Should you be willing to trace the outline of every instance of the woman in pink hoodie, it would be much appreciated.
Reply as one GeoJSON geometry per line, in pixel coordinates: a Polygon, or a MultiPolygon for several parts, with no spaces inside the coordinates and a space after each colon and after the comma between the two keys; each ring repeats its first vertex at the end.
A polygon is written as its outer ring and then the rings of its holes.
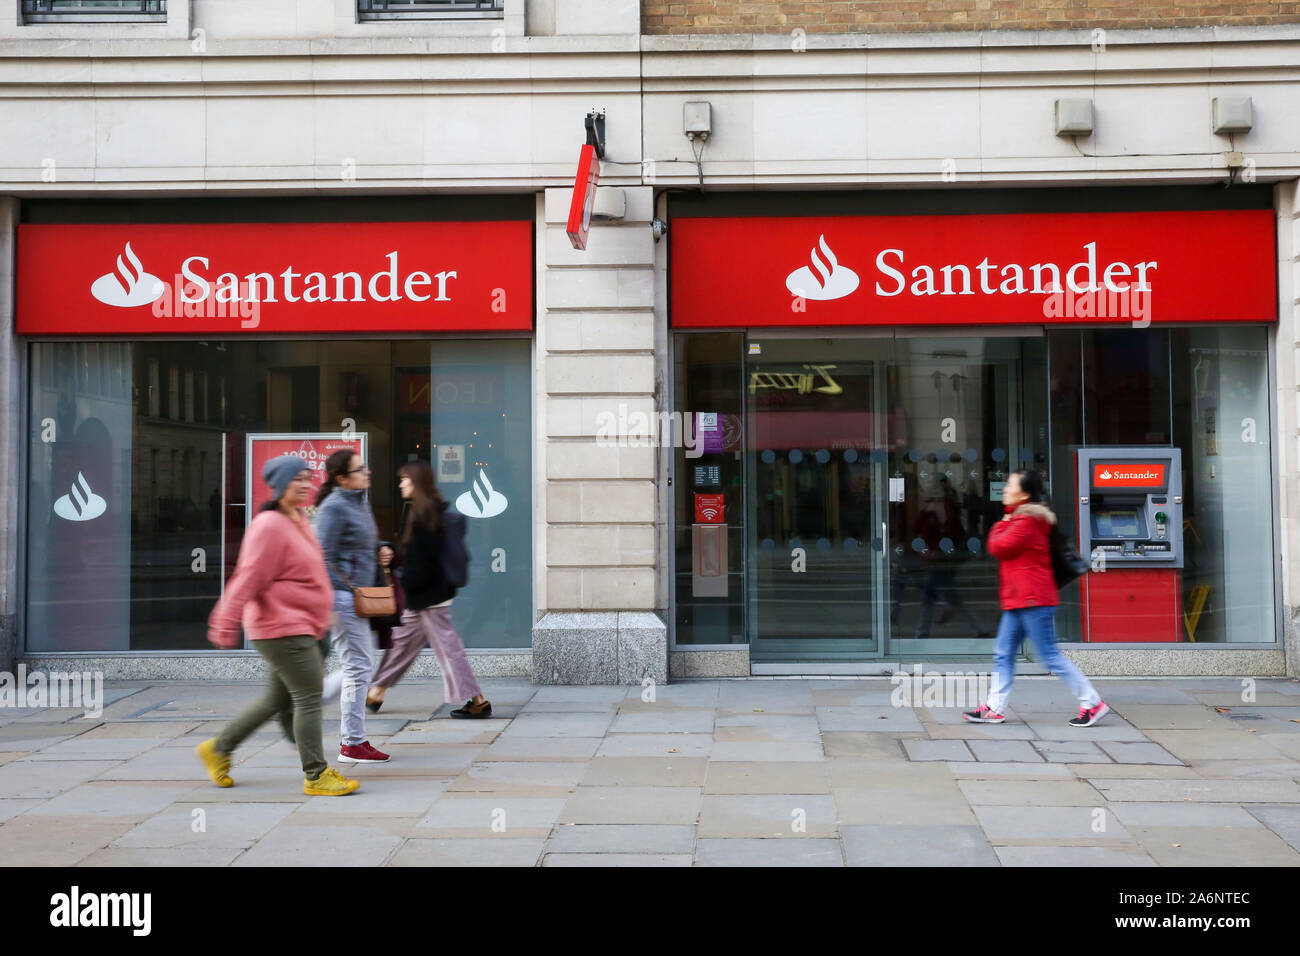
{"type": "Polygon", "coordinates": [[[241,547],[235,571],[209,620],[209,641],[218,647],[233,648],[240,644],[241,623],[268,666],[269,683],[264,697],[248,706],[225,727],[220,736],[202,742],[195,750],[213,782],[222,787],[231,787],[231,756],[239,744],[282,710],[292,706],[294,733],[304,771],[304,794],[341,797],[357,790],[360,783],[346,778],[329,766],[324,757],[321,720],[322,660],[316,644],[329,625],[333,594],[321,548],[302,510],[313,492],[311,469],[304,459],[286,455],[267,462],[262,475],[274,494],[249,525],[241,547]]]}

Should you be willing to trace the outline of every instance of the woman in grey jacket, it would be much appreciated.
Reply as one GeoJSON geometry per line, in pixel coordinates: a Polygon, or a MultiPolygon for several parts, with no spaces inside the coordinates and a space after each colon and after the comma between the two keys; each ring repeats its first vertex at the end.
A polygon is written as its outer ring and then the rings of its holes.
{"type": "Polygon", "coordinates": [[[370,483],[370,471],[361,457],[348,450],[340,450],[327,459],[325,480],[317,496],[314,530],[323,550],[334,593],[334,609],[338,618],[333,640],[342,664],[340,748],[339,762],[361,763],[387,761],[389,757],[369,744],[365,730],[365,692],[374,668],[374,639],[368,620],[356,616],[352,586],[369,587],[375,579],[379,532],[366,496],[370,483]]]}

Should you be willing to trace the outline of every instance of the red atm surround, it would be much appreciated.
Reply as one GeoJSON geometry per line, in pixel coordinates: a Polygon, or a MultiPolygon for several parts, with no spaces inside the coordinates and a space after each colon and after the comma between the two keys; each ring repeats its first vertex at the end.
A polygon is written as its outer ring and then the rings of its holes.
{"type": "MultiPolygon", "coordinates": [[[[1132,643],[1154,643],[1179,642],[1182,636],[1181,573],[1178,568],[1144,567],[1112,567],[1104,571],[1090,571],[1080,579],[1081,633],[1083,642],[1132,643]]],[[[1080,520],[1078,503],[1080,496],[1093,492],[1091,486],[1080,488],[1078,484],[1078,457],[1075,453],[1076,490],[1075,501],[1077,528],[1080,520]]]]}

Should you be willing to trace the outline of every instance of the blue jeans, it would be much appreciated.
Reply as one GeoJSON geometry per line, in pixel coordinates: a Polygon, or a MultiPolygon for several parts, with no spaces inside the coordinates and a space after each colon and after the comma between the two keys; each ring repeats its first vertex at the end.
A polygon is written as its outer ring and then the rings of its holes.
{"type": "Polygon", "coordinates": [[[356,616],[353,595],[350,591],[335,591],[334,609],[339,617],[333,637],[333,643],[341,662],[340,670],[326,677],[322,695],[324,700],[331,700],[335,694],[340,694],[340,736],[342,745],[356,745],[366,741],[365,720],[365,698],[375,663],[375,639],[367,620],[356,616]]]}
{"type": "Polygon", "coordinates": [[[1091,708],[1101,700],[1090,681],[1058,648],[1055,633],[1056,606],[1046,606],[1009,610],[1004,610],[994,644],[994,669],[993,682],[987,705],[994,712],[1002,714],[1008,701],[1014,680],[1014,659],[1027,635],[1040,662],[1048,667],[1053,674],[1062,678],[1083,707],[1091,708]]]}

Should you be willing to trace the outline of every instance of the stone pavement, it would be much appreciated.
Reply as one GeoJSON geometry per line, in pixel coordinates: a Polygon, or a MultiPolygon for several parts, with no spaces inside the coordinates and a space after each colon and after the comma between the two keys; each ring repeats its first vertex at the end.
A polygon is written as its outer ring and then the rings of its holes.
{"type": "MultiPolygon", "coordinates": [[[[1093,729],[1074,729],[1064,723],[1077,710],[1063,683],[1049,678],[1019,678],[1006,725],[967,725],[956,708],[893,707],[887,679],[756,679],[673,682],[645,702],[641,687],[543,687],[517,681],[485,681],[497,716],[484,722],[447,719],[438,682],[403,682],[369,723],[372,742],[393,756],[388,764],[343,769],[364,781],[359,793],[345,798],[304,798],[296,753],[270,724],[240,748],[230,790],[209,784],[191,750],[262,689],[254,684],[111,682],[98,720],[67,710],[0,710],[0,861],[7,865],[545,865],[888,865],[1247,866],[1300,864],[1300,682],[1259,679],[1254,702],[1242,703],[1242,682],[1234,679],[1097,680],[1114,713],[1093,729]]],[[[326,751],[337,754],[337,706],[326,711],[326,751]]]]}

